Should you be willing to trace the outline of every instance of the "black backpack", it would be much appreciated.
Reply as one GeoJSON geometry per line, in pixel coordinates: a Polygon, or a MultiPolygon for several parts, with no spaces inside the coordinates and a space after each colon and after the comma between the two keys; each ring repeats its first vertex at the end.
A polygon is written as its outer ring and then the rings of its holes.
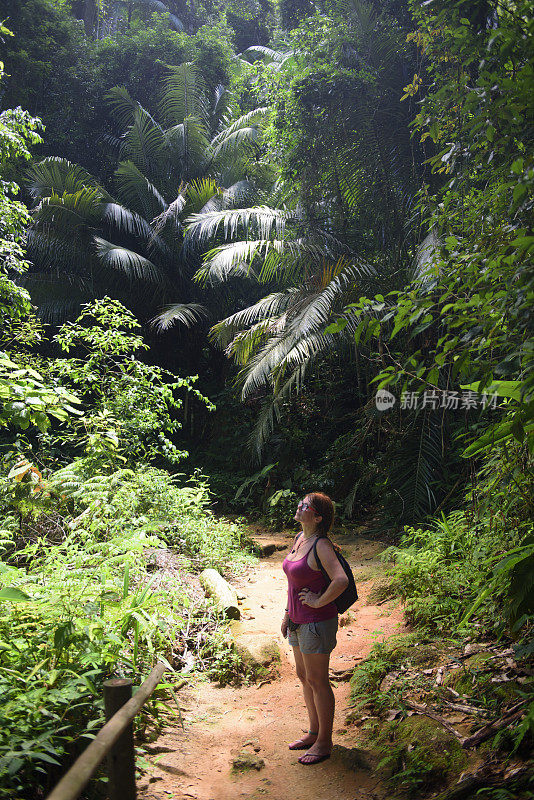
{"type": "MultiPolygon", "coordinates": [[[[347,561],[334,545],[333,546],[337,557],[349,581],[348,585],[344,591],[333,601],[337,608],[340,615],[349,609],[358,599],[358,595],[353,574],[350,566],[347,561]]],[[[331,579],[322,564],[317,553],[317,540],[314,545],[314,555],[318,566],[327,582],[327,586],[331,583],[331,579]]]]}

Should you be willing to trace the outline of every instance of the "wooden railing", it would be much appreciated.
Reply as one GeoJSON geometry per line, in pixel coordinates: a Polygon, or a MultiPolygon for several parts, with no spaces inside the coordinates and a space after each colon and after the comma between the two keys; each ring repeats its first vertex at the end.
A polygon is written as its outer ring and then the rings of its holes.
{"type": "Polygon", "coordinates": [[[46,800],[76,800],[93,775],[96,769],[107,756],[108,782],[108,800],[135,800],[136,794],[133,720],[158,685],[167,667],[162,663],[158,663],[152,670],[145,681],[132,698],[132,681],[128,679],[110,679],[104,683],[104,702],[107,722],[86,749],[79,757],[48,796],[46,800]]]}

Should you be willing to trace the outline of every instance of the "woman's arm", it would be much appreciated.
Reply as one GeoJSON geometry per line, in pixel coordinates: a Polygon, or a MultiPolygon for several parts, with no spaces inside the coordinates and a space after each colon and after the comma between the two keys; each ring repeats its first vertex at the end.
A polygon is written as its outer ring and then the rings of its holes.
{"type": "Polygon", "coordinates": [[[320,608],[334,601],[346,588],[349,582],[348,578],[344,571],[342,566],[337,557],[330,541],[325,538],[321,538],[317,543],[317,553],[322,565],[332,581],[322,594],[318,595],[306,589],[301,590],[299,596],[302,603],[314,608],[320,608]]]}

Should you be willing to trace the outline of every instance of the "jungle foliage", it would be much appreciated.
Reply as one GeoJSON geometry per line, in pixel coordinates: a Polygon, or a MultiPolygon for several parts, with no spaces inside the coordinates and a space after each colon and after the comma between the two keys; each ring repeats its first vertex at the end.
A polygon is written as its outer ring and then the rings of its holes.
{"type": "MultiPolygon", "coordinates": [[[[0,121],[0,606],[0,677],[9,700],[0,724],[0,794],[17,797],[76,753],[75,739],[99,726],[98,685],[106,676],[126,670],[141,678],[157,652],[180,670],[195,639],[195,664],[225,679],[242,671],[212,608],[195,601],[187,581],[174,588],[149,576],[151,559],[170,552],[181,573],[242,563],[244,530],[211,513],[245,514],[279,528],[290,524],[298,496],[317,487],[336,499],[340,524],[365,520],[367,532],[389,537],[388,581],[375,592],[401,599],[418,636],[500,637],[521,664],[532,660],[534,533],[532,526],[533,376],[532,321],[532,203],[534,181],[532,110],[532,4],[524,0],[387,0],[136,2],[80,0],[0,0],[3,70],[0,121]]],[[[380,644],[354,677],[354,697],[381,710],[402,707],[403,676],[388,693],[379,682],[405,658],[380,644]]],[[[401,792],[422,791],[436,784],[402,721],[391,720],[393,786],[401,792]]],[[[527,681],[516,690],[529,710],[507,737],[508,753],[529,746],[534,716],[527,681]]],[[[485,678],[464,685],[494,713],[502,711],[507,701],[485,678]]]]}

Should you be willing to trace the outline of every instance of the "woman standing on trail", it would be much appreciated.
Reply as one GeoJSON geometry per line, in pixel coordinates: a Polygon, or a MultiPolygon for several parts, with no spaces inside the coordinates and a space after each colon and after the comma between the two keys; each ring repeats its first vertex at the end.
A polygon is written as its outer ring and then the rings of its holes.
{"type": "Polygon", "coordinates": [[[333,601],[346,589],[348,580],[328,537],[334,517],[334,504],[326,494],[310,493],[299,503],[294,519],[301,524],[302,530],[295,538],[292,549],[282,564],[288,580],[288,602],[281,629],[293,648],[297,675],[302,684],[309,720],[309,729],[307,734],[289,745],[290,750],[307,750],[298,760],[303,765],[315,764],[330,757],[332,746],[332,734],[334,714],[334,696],[329,679],[329,665],[330,653],[335,648],[338,623],[337,608],[333,601]],[[331,580],[328,584],[317,563],[314,553],[315,544],[317,555],[331,580]]]}

